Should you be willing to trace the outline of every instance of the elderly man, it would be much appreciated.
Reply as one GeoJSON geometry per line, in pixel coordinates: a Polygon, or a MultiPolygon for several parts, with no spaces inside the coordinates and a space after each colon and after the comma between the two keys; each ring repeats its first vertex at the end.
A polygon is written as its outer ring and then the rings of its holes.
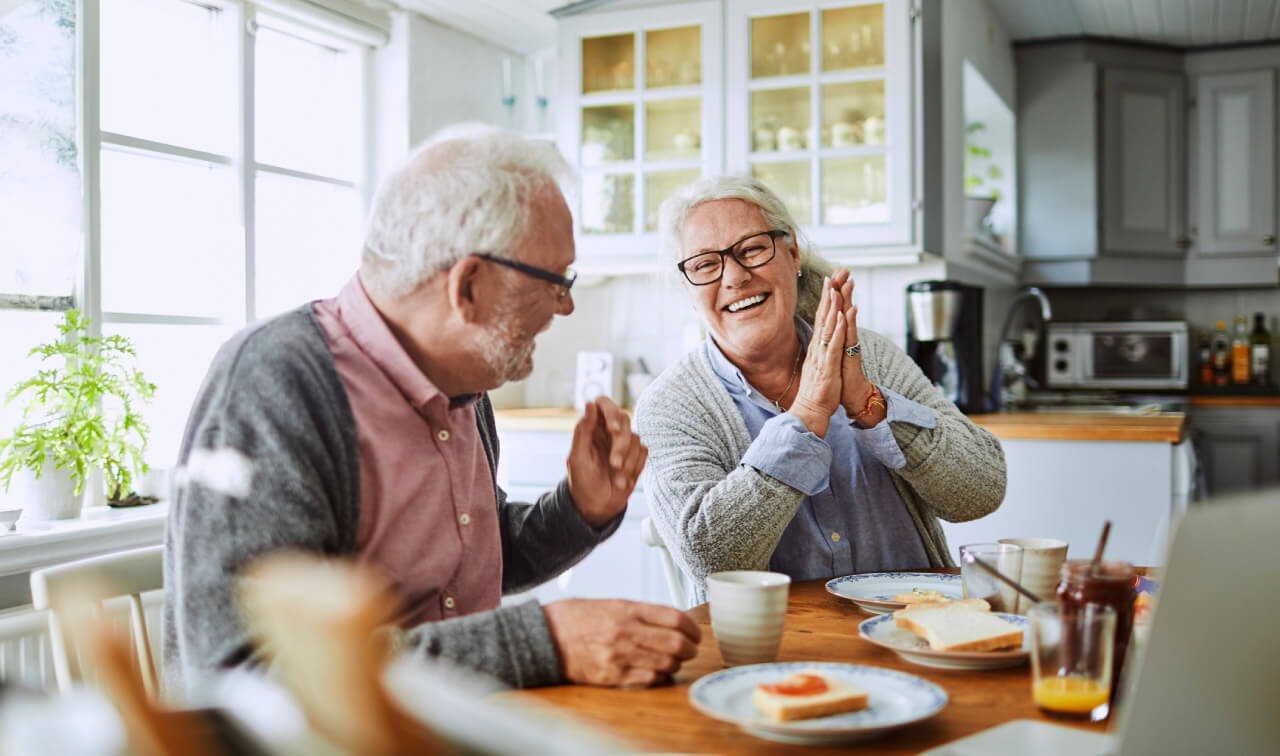
{"type": "Polygon", "coordinates": [[[568,168],[553,148],[502,130],[473,126],[447,129],[415,152],[383,185],[373,206],[359,272],[335,298],[315,302],[241,332],[220,350],[194,403],[180,451],[180,485],[166,533],[165,666],[170,683],[188,685],[208,670],[244,663],[255,654],[234,606],[234,579],[248,560],[282,547],[353,558],[379,568],[393,581],[403,602],[400,621],[414,650],[480,669],[516,687],[569,681],[608,685],[652,684],[663,679],[695,654],[699,630],[683,613],[669,607],[623,601],[575,600],[500,607],[501,594],[528,589],[563,572],[616,529],[647,456],[624,413],[603,397],[590,404],[574,429],[565,480],[533,504],[511,502],[496,484],[497,444],[492,408],[484,392],[530,374],[535,337],[558,315],[572,313],[572,218],[558,186],[568,168]]]}

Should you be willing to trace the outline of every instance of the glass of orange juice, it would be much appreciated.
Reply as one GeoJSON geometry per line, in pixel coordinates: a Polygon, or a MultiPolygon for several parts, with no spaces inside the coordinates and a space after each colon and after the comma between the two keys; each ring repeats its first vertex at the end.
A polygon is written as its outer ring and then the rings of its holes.
{"type": "Polygon", "coordinates": [[[1094,603],[1072,606],[1067,613],[1059,603],[1043,602],[1028,610],[1031,631],[1032,693],[1035,704],[1050,715],[1098,721],[1106,719],[1110,711],[1110,695],[1114,656],[1116,613],[1110,606],[1094,603]]]}

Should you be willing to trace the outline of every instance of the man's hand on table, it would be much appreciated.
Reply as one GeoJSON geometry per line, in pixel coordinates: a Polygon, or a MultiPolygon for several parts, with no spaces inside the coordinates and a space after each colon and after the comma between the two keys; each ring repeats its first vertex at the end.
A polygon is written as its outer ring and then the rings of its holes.
{"type": "Polygon", "coordinates": [[[631,431],[629,416],[608,398],[600,397],[587,404],[583,414],[575,426],[566,467],[571,495],[583,518],[593,527],[598,528],[623,511],[647,459],[647,449],[641,443],[638,435],[631,431]]]}
{"type": "Polygon", "coordinates": [[[563,665],[566,678],[572,682],[606,686],[648,686],[663,682],[678,670],[682,662],[695,656],[702,631],[685,613],[671,607],[623,600],[568,599],[547,604],[543,609],[563,665]]]}

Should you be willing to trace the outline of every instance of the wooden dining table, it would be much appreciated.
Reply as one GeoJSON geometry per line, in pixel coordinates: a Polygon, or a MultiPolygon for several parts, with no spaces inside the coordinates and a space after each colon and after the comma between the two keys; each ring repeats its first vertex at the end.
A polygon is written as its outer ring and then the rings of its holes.
{"type": "MultiPolygon", "coordinates": [[[[860,638],[857,625],[872,616],[849,601],[826,592],[824,579],[792,584],[778,662],[817,661],[838,662],[887,668],[910,673],[943,687],[950,699],[937,715],[855,744],[859,754],[914,754],[1009,721],[1023,718],[1071,725],[1097,732],[1107,732],[1108,723],[1065,721],[1043,714],[1032,702],[1029,663],[999,670],[971,671],[940,669],[909,663],[892,651],[860,638]]],[[[791,745],[754,737],[734,724],[713,719],[696,710],[689,701],[689,688],[696,680],[725,667],[710,626],[709,606],[704,604],[687,611],[703,632],[697,656],[683,665],[671,684],[645,689],[612,689],[581,685],[564,685],[500,694],[504,697],[532,699],[571,713],[579,719],[633,743],[641,750],[709,754],[822,754],[849,753],[851,744],[791,745]]],[[[932,571],[957,573],[956,569],[932,571]]]]}

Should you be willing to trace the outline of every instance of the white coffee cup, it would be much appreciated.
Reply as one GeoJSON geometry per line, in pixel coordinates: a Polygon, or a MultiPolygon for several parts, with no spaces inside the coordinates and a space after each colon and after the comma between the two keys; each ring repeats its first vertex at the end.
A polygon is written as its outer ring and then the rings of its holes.
{"type": "Polygon", "coordinates": [[[790,577],[777,572],[741,570],[712,573],[707,579],[712,628],[723,659],[726,666],[770,662],[776,658],[786,615],[790,577]]]}
{"type": "MultiPolygon", "coordinates": [[[[1061,566],[1065,560],[1068,548],[1068,541],[1051,538],[1001,538],[998,543],[1020,546],[1022,550],[1021,574],[1018,580],[1026,588],[1046,601],[1054,601],[1061,566]]],[[[1024,615],[1033,604],[1029,598],[1019,595],[1016,612],[1024,615]]]]}

